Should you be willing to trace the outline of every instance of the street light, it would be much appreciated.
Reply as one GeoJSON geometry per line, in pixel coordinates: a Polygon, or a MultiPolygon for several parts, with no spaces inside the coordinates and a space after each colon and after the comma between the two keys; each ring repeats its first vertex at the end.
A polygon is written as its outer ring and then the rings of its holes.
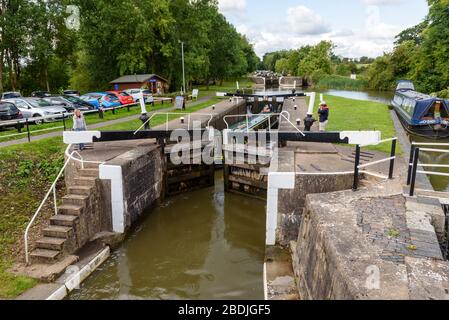
{"type": "Polygon", "coordinates": [[[181,44],[182,60],[182,64],[183,80],[183,92],[184,94],[186,93],[186,89],[185,72],[185,67],[184,50],[184,42],[181,41],[181,40],[177,40],[179,41],[177,42],[181,44]]]}

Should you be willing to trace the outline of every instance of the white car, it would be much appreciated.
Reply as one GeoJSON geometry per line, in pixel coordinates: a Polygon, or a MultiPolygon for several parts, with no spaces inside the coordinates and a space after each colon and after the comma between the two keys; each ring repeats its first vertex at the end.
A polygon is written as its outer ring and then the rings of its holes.
{"type": "MultiPolygon", "coordinates": [[[[62,106],[57,106],[53,105],[49,102],[43,99],[37,98],[14,98],[4,100],[4,101],[12,103],[22,112],[24,118],[30,119],[35,118],[51,116],[55,116],[44,120],[45,122],[53,121],[58,119],[62,119],[63,115],[67,113],[66,109],[62,106]]],[[[43,119],[30,120],[38,125],[44,122],[43,119]]]]}
{"type": "Polygon", "coordinates": [[[143,93],[145,101],[146,104],[150,104],[154,102],[154,99],[151,91],[150,90],[136,89],[130,89],[123,91],[132,97],[136,103],[139,103],[141,98],[141,94],[143,93]]]}
{"type": "Polygon", "coordinates": [[[3,100],[17,98],[21,98],[22,96],[20,92],[5,92],[1,95],[0,100],[3,100]]]}

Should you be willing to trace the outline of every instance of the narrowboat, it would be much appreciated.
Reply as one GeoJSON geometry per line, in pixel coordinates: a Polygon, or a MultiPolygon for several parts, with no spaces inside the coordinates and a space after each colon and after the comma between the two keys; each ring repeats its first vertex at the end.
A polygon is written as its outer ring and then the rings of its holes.
{"type": "Polygon", "coordinates": [[[404,127],[409,133],[429,138],[438,139],[449,138],[449,101],[421,93],[416,91],[413,82],[409,81],[399,81],[394,97],[391,104],[396,112],[404,127]]]}

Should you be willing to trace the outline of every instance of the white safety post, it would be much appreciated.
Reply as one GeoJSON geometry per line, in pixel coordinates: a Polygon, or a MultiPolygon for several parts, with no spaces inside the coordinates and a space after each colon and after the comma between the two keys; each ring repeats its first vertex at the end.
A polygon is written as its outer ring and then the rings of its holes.
{"type": "Polygon", "coordinates": [[[320,103],[324,101],[324,97],[323,94],[320,94],[320,103]]]}
{"type": "Polygon", "coordinates": [[[316,92],[311,92],[313,93],[309,94],[310,100],[309,104],[308,113],[309,115],[313,115],[314,113],[315,104],[316,96],[316,92]]]}
{"type": "Polygon", "coordinates": [[[113,231],[117,233],[123,234],[125,231],[125,214],[124,191],[122,170],[122,166],[104,165],[99,166],[100,175],[100,179],[105,180],[111,180],[111,197],[112,217],[112,221],[113,231]]]}
{"type": "Polygon", "coordinates": [[[296,89],[297,85],[297,81],[295,80],[294,79],[294,84],[293,88],[296,89]]]}
{"type": "Polygon", "coordinates": [[[146,107],[144,94],[142,90],[141,89],[140,96],[139,100],[140,99],[141,112],[142,116],[143,114],[147,114],[147,112],[146,107]]]}
{"type": "Polygon", "coordinates": [[[236,84],[237,90],[240,90],[239,82],[237,80],[236,84]]]}
{"type": "Polygon", "coordinates": [[[279,190],[284,189],[295,189],[295,172],[269,172],[268,186],[267,213],[266,241],[267,245],[276,245],[276,232],[278,225],[278,212],[279,190]]]}

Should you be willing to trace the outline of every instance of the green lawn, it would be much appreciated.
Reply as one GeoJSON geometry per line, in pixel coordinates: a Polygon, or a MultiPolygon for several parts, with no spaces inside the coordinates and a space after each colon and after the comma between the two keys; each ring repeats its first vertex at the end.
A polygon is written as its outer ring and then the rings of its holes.
{"type": "MultiPolygon", "coordinates": [[[[18,255],[23,256],[23,244],[22,239],[24,230],[29,222],[31,216],[36,210],[63,163],[63,152],[65,147],[62,138],[58,137],[0,149],[0,206],[0,298],[13,298],[35,285],[37,281],[24,277],[15,276],[6,272],[18,255]]],[[[48,216],[52,214],[52,210],[45,209],[42,216],[48,216]]]]}
{"type": "MultiPolygon", "coordinates": [[[[349,99],[328,95],[323,96],[330,109],[330,115],[329,124],[327,128],[328,131],[360,131],[373,130],[382,132],[382,139],[388,139],[396,136],[396,133],[393,122],[390,116],[389,110],[387,105],[380,103],[349,99]]],[[[391,149],[391,143],[387,143],[381,145],[368,147],[367,149],[380,151],[389,153],[391,149]]],[[[316,111],[319,104],[319,97],[316,102],[316,111]]],[[[399,143],[398,145],[398,153],[401,152],[399,143]]]]}

